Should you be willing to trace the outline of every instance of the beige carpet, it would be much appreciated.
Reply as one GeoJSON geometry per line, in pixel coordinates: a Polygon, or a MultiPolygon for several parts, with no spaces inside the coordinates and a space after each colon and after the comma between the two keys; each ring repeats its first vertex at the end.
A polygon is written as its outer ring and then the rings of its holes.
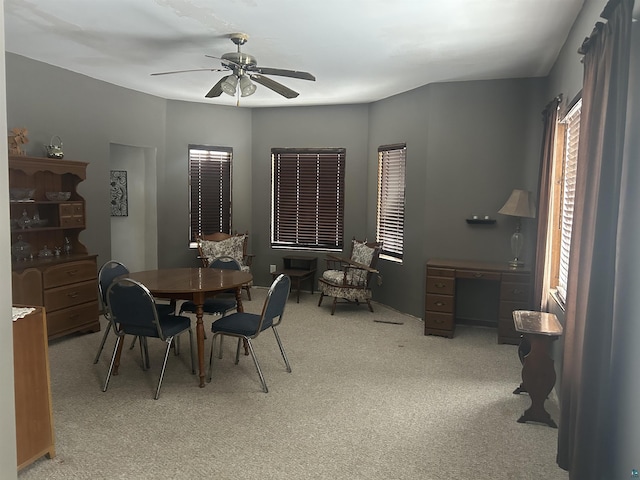
{"type": "MultiPolygon", "coordinates": [[[[422,321],[374,304],[375,314],[362,307],[342,305],[331,317],[329,303],[317,308],[318,294],[303,293],[298,305],[292,293],[280,331],[293,371],[287,374],[271,331],[263,333],[254,343],[270,392],[263,393],[251,358],[242,356],[239,365],[233,365],[234,341],[225,341],[225,358],[215,363],[213,382],[200,389],[189,370],[187,337],[183,339],[181,356],[170,356],[160,398],[152,400],[161,360],[162,343],[149,339],[152,368],[145,373],[139,366],[139,350],[124,351],[120,375],[113,377],[107,393],[100,391],[114,342],[109,342],[98,365],[91,364],[102,333],[70,337],[50,344],[52,388],[57,456],[52,460],[43,458],[21,472],[19,479],[338,479],[409,479],[566,480],[569,476],[555,465],[557,430],[541,425],[515,422],[530,403],[528,396],[511,394],[521,379],[516,346],[497,345],[495,329],[459,326],[454,340],[422,335],[422,321]],[[403,322],[399,325],[373,321],[403,322]]],[[[254,300],[245,302],[246,311],[260,312],[267,290],[253,288],[254,300]]],[[[557,422],[558,407],[547,400],[547,408],[557,422]]]]}

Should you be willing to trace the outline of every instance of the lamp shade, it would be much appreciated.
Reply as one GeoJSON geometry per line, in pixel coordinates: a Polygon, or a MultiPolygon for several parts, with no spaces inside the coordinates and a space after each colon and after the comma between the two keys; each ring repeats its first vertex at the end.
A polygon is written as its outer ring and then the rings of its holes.
{"type": "Polygon", "coordinates": [[[234,75],[228,75],[225,79],[221,84],[221,88],[223,92],[229,95],[233,96],[236,92],[236,88],[238,81],[237,77],[234,75]]]}
{"type": "Polygon", "coordinates": [[[499,213],[505,215],[531,218],[535,218],[536,214],[536,211],[531,194],[529,191],[514,189],[506,202],[498,212],[499,213]]]}
{"type": "Polygon", "coordinates": [[[252,95],[256,90],[256,85],[251,82],[250,78],[246,76],[242,76],[239,81],[240,85],[241,96],[244,97],[252,95]]]}

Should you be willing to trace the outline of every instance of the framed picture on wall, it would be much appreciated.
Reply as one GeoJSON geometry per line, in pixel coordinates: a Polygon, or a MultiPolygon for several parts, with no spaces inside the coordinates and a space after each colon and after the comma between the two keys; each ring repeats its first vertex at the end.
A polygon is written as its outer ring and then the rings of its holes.
{"type": "Polygon", "coordinates": [[[127,171],[121,170],[110,170],[110,192],[111,216],[128,216],[127,176],[127,171]]]}

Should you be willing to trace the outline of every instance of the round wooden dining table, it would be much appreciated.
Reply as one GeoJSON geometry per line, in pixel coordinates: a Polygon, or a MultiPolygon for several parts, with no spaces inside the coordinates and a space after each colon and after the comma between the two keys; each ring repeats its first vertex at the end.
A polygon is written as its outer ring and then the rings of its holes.
{"type": "Polygon", "coordinates": [[[253,279],[251,273],[241,271],[209,268],[170,268],[129,273],[128,277],[145,285],[156,298],[165,298],[173,300],[192,300],[196,306],[196,332],[200,387],[205,386],[204,349],[203,305],[206,298],[211,297],[218,293],[235,289],[238,312],[243,312],[241,293],[241,287],[253,279]]]}

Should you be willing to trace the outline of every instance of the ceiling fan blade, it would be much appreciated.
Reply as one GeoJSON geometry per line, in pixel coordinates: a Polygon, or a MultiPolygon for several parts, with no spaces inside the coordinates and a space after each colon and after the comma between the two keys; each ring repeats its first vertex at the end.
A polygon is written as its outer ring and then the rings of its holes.
{"type": "Polygon", "coordinates": [[[217,82],[205,96],[205,98],[211,98],[220,96],[223,92],[222,88],[222,84],[224,81],[226,77],[223,77],[217,82]]]}
{"type": "Polygon", "coordinates": [[[288,77],[307,80],[314,81],[316,80],[315,76],[307,72],[290,70],[274,68],[264,67],[256,67],[251,70],[259,74],[270,75],[275,75],[288,77]]]}
{"type": "Polygon", "coordinates": [[[260,84],[287,98],[296,98],[299,94],[299,93],[267,77],[265,77],[259,74],[253,74],[253,73],[249,75],[251,79],[260,84]]]}
{"type": "Polygon", "coordinates": [[[173,71],[164,72],[152,73],[149,75],[153,76],[164,75],[182,73],[190,72],[203,71],[225,71],[224,69],[214,68],[201,68],[197,69],[192,69],[173,71]]]}

